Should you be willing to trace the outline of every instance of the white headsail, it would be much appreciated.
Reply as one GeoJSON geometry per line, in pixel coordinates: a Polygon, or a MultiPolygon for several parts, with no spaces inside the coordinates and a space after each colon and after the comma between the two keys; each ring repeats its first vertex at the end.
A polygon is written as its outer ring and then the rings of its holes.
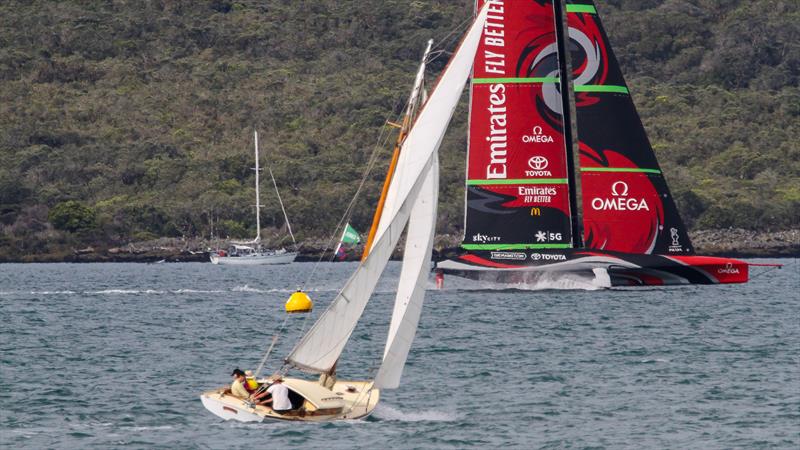
{"type": "Polygon", "coordinates": [[[382,363],[375,378],[375,387],[380,389],[395,388],[399,386],[401,375],[416,332],[420,317],[427,283],[436,224],[439,179],[438,174],[438,156],[435,152],[433,163],[426,177],[421,190],[411,211],[405,244],[403,264],[399,280],[393,313],[382,363]]]}
{"type": "Polygon", "coordinates": [[[489,10],[484,6],[474,22],[416,120],[405,141],[392,179],[374,243],[369,254],[330,305],[287,357],[287,362],[303,370],[318,372],[328,372],[338,359],[345,345],[357,323],[392,252],[398,241],[429,172],[434,164],[435,156],[467,80],[489,10]]]}
{"type": "MultiPolygon", "coordinates": [[[[402,372],[415,335],[421,313],[435,231],[438,191],[438,152],[435,151],[433,165],[425,176],[424,184],[412,208],[407,231],[402,270],[398,284],[394,307],[382,363],[375,378],[375,387],[382,389],[398,387],[402,372]]],[[[407,115],[411,116],[414,108],[420,100],[424,103],[426,98],[425,92],[422,88],[427,59],[432,43],[432,39],[428,44],[418,71],[413,89],[410,97],[407,115]]]]}

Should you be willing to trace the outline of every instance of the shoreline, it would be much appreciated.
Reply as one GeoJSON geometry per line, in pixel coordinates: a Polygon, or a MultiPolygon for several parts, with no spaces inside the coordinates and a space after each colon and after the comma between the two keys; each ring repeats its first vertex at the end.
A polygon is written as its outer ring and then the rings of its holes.
{"type": "MultiPolygon", "coordinates": [[[[152,263],[163,262],[209,262],[209,251],[213,243],[204,239],[161,238],[153,241],[134,242],[115,247],[90,247],[56,252],[24,255],[18,258],[11,258],[6,255],[0,257],[0,263],[87,263],[120,262],[152,263]]],[[[700,230],[689,233],[698,255],[738,258],[800,258],[800,229],[771,232],[757,232],[739,229],[726,229],[724,230],[700,230]]],[[[317,262],[325,245],[320,239],[310,239],[298,249],[297,262],[317,262]]],[[[436,237],[435,250],[459,246],[461,235],[441,235],[436,237]]],[[[346,261],[358,261],[362,248],[357,247],[349,252],[346,261]]],[[[398,249],[392,255],[393,261],[402,258],[402,251],[398,249]]],[[[326,261],[330,260],[330,252],[327,252],[326,261]]]]}

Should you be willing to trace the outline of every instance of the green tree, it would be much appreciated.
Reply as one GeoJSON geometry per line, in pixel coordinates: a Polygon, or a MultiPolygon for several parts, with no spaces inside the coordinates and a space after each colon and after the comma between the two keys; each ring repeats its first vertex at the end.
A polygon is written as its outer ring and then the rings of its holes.
{"type": "Polygon", "coordinates": [[[94,210],[85,206],[77,201],[72,200],[60,203],[53,207],[48,214],[48,221],[57,229],[72,232],[89,230],[96,226],[96,214],[94,210]]]}

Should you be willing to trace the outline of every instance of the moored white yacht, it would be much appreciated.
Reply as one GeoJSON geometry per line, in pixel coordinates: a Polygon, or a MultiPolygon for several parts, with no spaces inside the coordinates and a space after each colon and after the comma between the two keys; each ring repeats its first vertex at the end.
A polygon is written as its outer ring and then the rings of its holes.
{"type": "Polygon", "coordinates": [[[210,254],[211,264],[234,265],[256,265],[279,264],[288,264],[293,262],[297,255],[297,244],[291,229],[290,223],[280,196],[271,168],[267,167],[286,222],[287,228],[294,246],[295,251],[288,251],[284,248],[276,249],[266,249],[262,247],[261,242],[260,210],[259,177],[260,170],[259,166],[258,133],[254,130],[255,162],[255,183],[256,203],[255,207],[256,213],[256,222],[257,236],[251,241],[232,241],[227,249],[218,249],[210,254]]]}

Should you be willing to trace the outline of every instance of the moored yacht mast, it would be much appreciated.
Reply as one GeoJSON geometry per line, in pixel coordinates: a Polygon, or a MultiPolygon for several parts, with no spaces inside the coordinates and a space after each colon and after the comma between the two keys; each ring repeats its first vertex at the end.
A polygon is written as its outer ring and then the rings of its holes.
{"type": "Polygon", "coordinates": [[[259,187],[260,183],[259,178],[259,174],[260,170],[259,163],[258,134],[256,130],[254,130],[254,137],[255,159],[255,166],[253,169],[255,172],[255,191],[256,203],[255,207],[256,215],[256,223],[257,235],[253,242],[259,243],[261,239],[260,232],[261,232],[260,221],[260,196],[259,187]]]}

